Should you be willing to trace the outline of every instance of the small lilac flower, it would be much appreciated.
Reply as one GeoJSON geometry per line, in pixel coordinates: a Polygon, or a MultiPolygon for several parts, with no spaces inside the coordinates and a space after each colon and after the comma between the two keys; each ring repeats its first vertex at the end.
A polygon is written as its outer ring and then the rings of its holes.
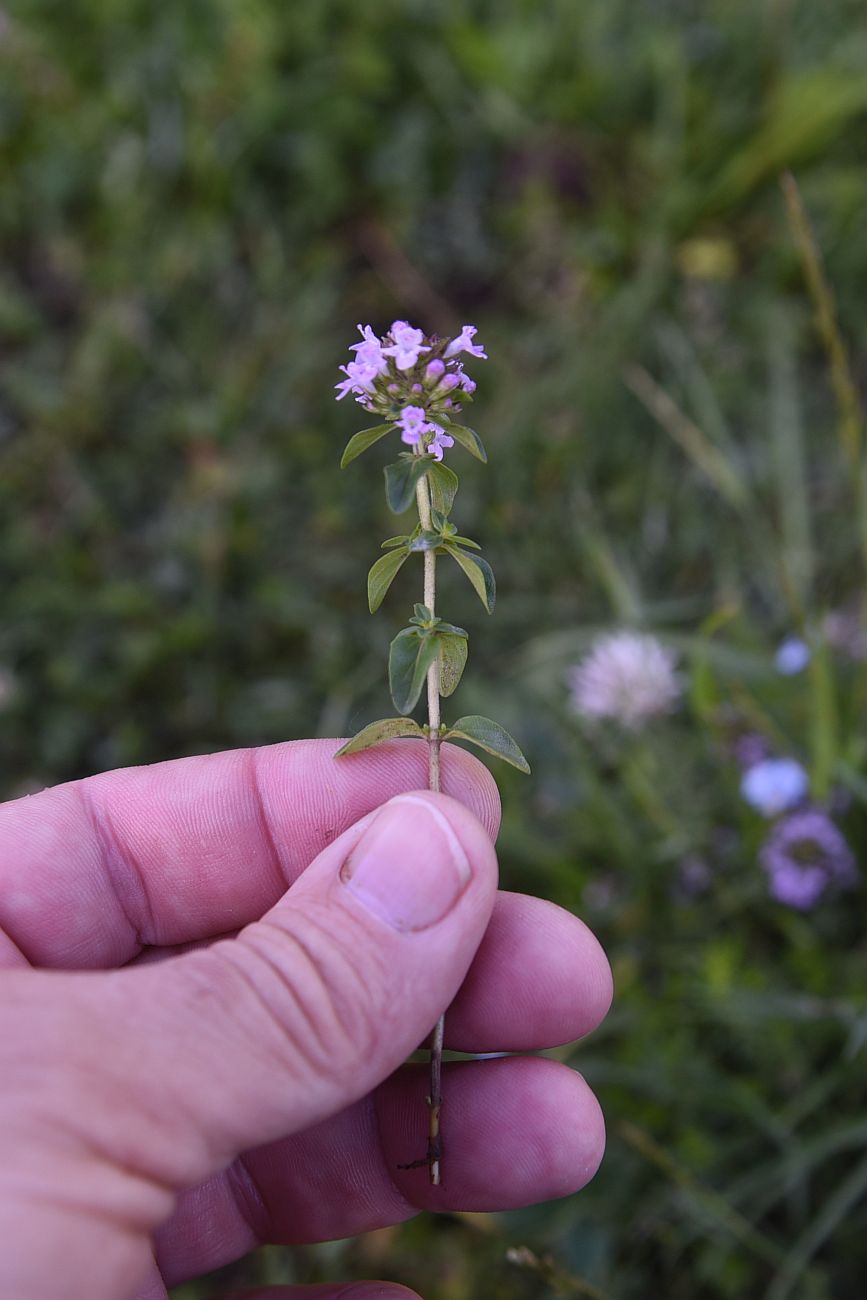
{"type": "Polygon", "coordinates": [[[426,412],[422,407],[409,405],[403,408],[397,422],[401,430],[401,438],[404,443],[411,445],[417,444],[427,428],[426,412]]]}
{"type": "Polygon", "coordinates": [[[425,379],[430,382],[440,378],[445,371],[445,363],[440,359],[433,359],[427,366],[425,370],[425,379]]]}
{"type": "Polygon", "coordinates": [[[460,383],[463,391],[470,395],[476,391],[477,385],[471,378],[462,371],[459,373],[460,383]]]}
{"type": "Polygon", "coordinates": [[[393,346],[383,348],[383,355],[394,357],[396,366],[400,370],[410,369],[416,364],[421,353],[430,351],[430,347],[423,345],[424,335],[422,331],[409,325],[407,321],[395,321],[392,325],[390,333],[393,340],[393,346]]]}
{"type": "Polygon", "coordinates": [[[742,798],[766,817],[774,817],[799,803],[806,795],[809,785],[807,773],[800,763],[790,758],[767,758],[753,765],[744,774],[740,786],[742,798]]]}
{"type": "Polygon", "coordinates": [[[810,910],[829,887],[841,889],[852,888],[857,880],[854,856],[842,833],[825,813],[817,809],[806,809],[789,816],[776,824],[760,852],[760,861],[769,878],[769,892],[779,901],[798,910],[810,910]]]}
{"type": "Polygon", "coordinates": [[[363,326],[359,323],[358,328],[362,335],[362,342],[350,345],[350,350],[357,351],[356,362],[375,371],[377,375],[387,370],[388,362],[383,353],[381,340],[377,337],[369,325],[363,326]]]}
{"type": "Polygon", "coordinates": [[[433,430],[433,436],[426,446],[426,451],[434,457],[436,461],[443,461],[443,450],[454,446],[454,438],[446,433],[442,427],[430,421],[426,427],[428,432],[433,430]]]}
{"type": "Polygon", "coordinates": [[[811,653],[809,645],[802,639],[793,636],[785,639],[778,648],[774,660],[777,671],[783,675],[796,675],[803,671],[810,661],[811,653]]]}
{"type": "Polygon", "coordinates": [[[339,390],[337,400],[341,400],[350,392],[363,398],[364,394],[372,393],[378,372],[374,367],[355,361],[350,361],[348,365],[338,367],[348,377],[334,387],[339,390]]]}
{"type": "Polygon", "coordinates": [[[444,355],[447,359],[455,356],[464,351],[475,357],[487,359],[487,355],[481,346],[472,342],[477,332],[477,327],[470,325],[464,325],[460,335],[453,339],[447,347],[444,355]]]}
{"type": "Polygon", "coordinates": [[[769,878],[769,892],[777,901],[795,909],[803,911],[812,910],[827,887],[828,881],[820,867],[802,867],[789,863],[781,865],[769,878]]]}
{"type": "Polygon", "coordinates": [[[600,637],[584,660],[570,670],[569,677],[573,708],[587,718],[614,718],[630,729],[637,729],[652,716],[672,711],[681,693],[681,685],[675,670],[676,658],[653,635],[624,631],[600,637]]]}

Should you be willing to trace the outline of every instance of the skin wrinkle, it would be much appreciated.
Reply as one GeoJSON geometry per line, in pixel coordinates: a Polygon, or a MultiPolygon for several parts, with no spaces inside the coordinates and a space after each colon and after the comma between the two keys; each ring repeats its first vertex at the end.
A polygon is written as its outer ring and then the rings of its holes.
{"type": "Polygon", "coordinates": [[[71,788],[74,792],[99,848],[99,863],[107,878],[110,890],[129,927],[137,955],[147,944],[157,943],[155,919],[142,871],[131,855],[122,852],[109,815],[100,808],[88,783],[84,780],[72,784],[71,788]],[[139,903],[139,909],[130,903],[130,883],[139,903]],[[136,921],[134,913],[140,909],[140,919],[136,921]]]}
{"type": "Polygon", "coordinates": [[[246,1156],[243,1152],[229,1167],[226,1172],[227,1185],[234,1208],[240,1220],[249,1230],[252,1235],[251,1249],[257,1244],[271,1243],[277,1236],[271,1211],[247,1162],[246,1156]]]}
{"type": "MultiPolygon", "coordinates": [[[[300,932],[264,919],[251,929],[255,932],[241,938],[245,951],[254,954],[263,963],[302,1015],[309,1031],[309,1039],[294,1038],[294,1046],[316,1044],[320,1050],[317,1056],[308,1050],[301,1053],[316,1074],[327,1077],[335,1055],[347,1043],[361,1062],[373,1049],[383,1017],[372,1013],[380,998],[373,996],[369,979],[363,997],[354,996],[350,1005],[342,992],[344,986],[359,988],[358,978],[353,982],[331,975],[333,963],[342,961],[348,964],[352,976],[358,976],[358,969],[348,959],[353,945],[337,945],[326,927],[318,926],[325,941],[321,952],[314,952],[300,932]],[[278,946],[285,946],[287,939],[302,958],[311,978],[297,980],[297,967],[293,969],[293,980],[288,979],[280,957],[273,957],[259,937],[267,942],[269,933],[276,936],[278,946]],[[340,1032],[334,1032],[335,1022],[340,1032]]],[[[308,911],[305,915],[305,926],[316,924],[308,911]]],[[[259,990],[260,1000],[265,1001],[264,990],[259,990]]],[[[276,1012],[269,1007],[275,1019],[280,1020],[276,1012]]]]}
{"type": "Polygon", "coordinates": [[[259,755],[260,751],[254,748],[245,751],[248,756],[248,781],[253,797],[256,814],[262,837],[271,858],[276,882],[280,893],[291,885],[291,873],[280,852],[266,808],[261,778],[259,755]]]}

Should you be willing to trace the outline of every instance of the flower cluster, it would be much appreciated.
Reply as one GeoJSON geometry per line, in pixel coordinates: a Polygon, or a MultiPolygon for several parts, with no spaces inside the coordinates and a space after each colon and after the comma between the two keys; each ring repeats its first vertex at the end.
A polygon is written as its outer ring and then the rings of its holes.
{"type": "Polygon", "coordinates": [[[626,630],[599,637],[588,655],[569,672],[572,705],[576,712],[587,718],[612,718],[631,730],[639,729],[650,717],[672,711],[683,689],[676,672],[676,657],[651,635],[626,630]]]}
{"type": "Polygon", "coordinates": [[[765,818],[776,819],[759,853],[759,860],[767,875],[769,893],[780,903],[800,911],[811,910],[827,891],[851,888],[857,883],[854,857],[842,833],[827,812],[808,803],[809,777],[805,768],[792,757],[767,757],[765,742],[758,736],[746,735],[738,742],[735,752],[744,769],[741,785],[741,796],[765,818]]]}
{"type": "Polygon", "coordinates": [[[461,411],[460,402],[471,400],[477,384],[464,372],[460,354],[486,359],[486,352],[474,340],[477,330],[473,325],[465,325],[458,336],[449,340],[427,335],[404,320],[397,320],[383,338],[378,337],[370,325],[358,325],[362,341],[351,346],[356,358],[340,368],[346,377],[336,386],[338,400],[351,393],[361,406],[399,428],[404,443],[441,461],[443,450],[455,445],[446,425],[461,411]]]}
{"type": "Polygon", "coordinates": [[[770,893],[779,901],[798,910],[810,910],[829,887],[851,888],[856,882],[854,857],[842,833],[823,810],[809,808],[790,815],[776,824],[761,850],[760,861],[768,876],[770,893]]]}

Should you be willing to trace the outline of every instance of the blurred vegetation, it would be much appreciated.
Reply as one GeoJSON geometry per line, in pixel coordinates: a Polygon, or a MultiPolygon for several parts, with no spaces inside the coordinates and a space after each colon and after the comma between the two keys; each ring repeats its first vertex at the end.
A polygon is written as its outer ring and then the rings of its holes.
{"type": "Polygon", "coordinates": [[[500,578],[501,606],[489,622],[457,574],[444,594],[449,617],[471,629],[473,654],[459,709],[494,714],[518,736],[535,770],[530,782],[504,773],[503,877],[585,914],[610,949],[619,988],[615,1012],[588,1044],[559,1052],[598,1088],[610,1121],[610,1152],[595,1184],[578,1198],[513,1214],[425,1219],[354,1242],[294,1251],[271,1247],[225,1275],[237,1282],[393,1276],[433,1300],[494,1296],[860,1298],[867,1259],[867,1139],[863,895],[828,901],[802,916],[771,900],[755,857],[764,826],[740,801],[730,737],[746,727],[809,765],[817,799],[836,800],[851,844],[864,851],[866,668],[822,640],[828,611],[859,628],[867,551],[857,395],[867,379],[865,172],[867,21],[862,0],[583,0],[190,1],[166,6],[135,0],[16,0],[0,14],[0,531],[3,790],[8,796],[102,768],[303,735],[347,733],[383,712],[385,651],[414,588],[403,573],[387,612],[371,620],[363,599],[366,570],[388,531],[376,451],[349,477],[336,467],[354,418],[331,394],[358,320],[383,329],[398,315],[445,333],[473,320],[488,350],[473,414],[492,455],[488,470],[464,464],[458,518],[483,542],[500,578]],[[570,711],[564,676],[600,627],[649,627],[679,651],[690,688],[681,714],[635,738],[589,735],[570,711]],[[836,300],[837,369],[814,321],[815,279],[778,183],[793,172],[836,300]],[[809,674],[784,680],[772,670],[773,648],[792,631],[814,644],[809,674]]]}

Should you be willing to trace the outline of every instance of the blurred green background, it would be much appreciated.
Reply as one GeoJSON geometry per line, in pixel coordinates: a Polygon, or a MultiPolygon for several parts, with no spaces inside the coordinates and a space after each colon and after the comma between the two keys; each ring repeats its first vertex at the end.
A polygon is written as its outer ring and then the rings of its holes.
{"type": "Polygon", "coordinates": [[[472,415],[491,453],[487,469],[452,452],[463,481],[455,519],[482,542],[500,580],[500,605],[489,620],[457,573],[443,580],[442,613],[470,630],[472,651],[459,711],[491,713],[516,733],[534,768],[529,781],[504,771],[503,878],[583,913],[608,946],[619,986],[615,1012],[587,1044],[559,1052],[598,1088],[610,1122],[610,1152],[593,1186],[576,1198],[514,1214],[427,1219],[359,1241],[302,1250],[270,1248],[223,1275],[227,1283],[385,1276],[414,1285],[430,1300],[477,1297],[862,1297],[867,1259],[867,1008],[862,894],[832,899],[803,916],[770,899],[756,856],[765,825],[741,803],[730,737],[748,728],[810,767],[815,798],[835,807],[855,850],[865,846],[864,664],[822,640],[829,613],[860,629],[866,553],[856,390],[867,380],[867,75],[867,15],[861,0],[373,0],[191,0],[172,6],[134,0],[17,0],[0,11],[0,502],[2,781],[6,797],[108,767],[300,736],[345,734],[387,711],[386,645],[418,594],[408,565],[376,619],[365,610],[365,572],[393,527],[382,498],[379,446],[345,474],[336,468],[345,439],[365,422],[332,391],[359,320],[382,331],[398,316],[445,334],[472,320],[492,359],[470,366],[480,385],[472,415]],[[679,652],[688,690],[681,712],[635,736],[588,733],[571,710],[564,676],[600,628],[648,627],[679,652]],[[808,263],[778,182],[793,172],[836,298],[836,327],[850,358],[835,370],[815,321],[808,263]],[[789,680],[773,672],[773,648],[794,631],[815,646],[809,673],[789,680]]]}

